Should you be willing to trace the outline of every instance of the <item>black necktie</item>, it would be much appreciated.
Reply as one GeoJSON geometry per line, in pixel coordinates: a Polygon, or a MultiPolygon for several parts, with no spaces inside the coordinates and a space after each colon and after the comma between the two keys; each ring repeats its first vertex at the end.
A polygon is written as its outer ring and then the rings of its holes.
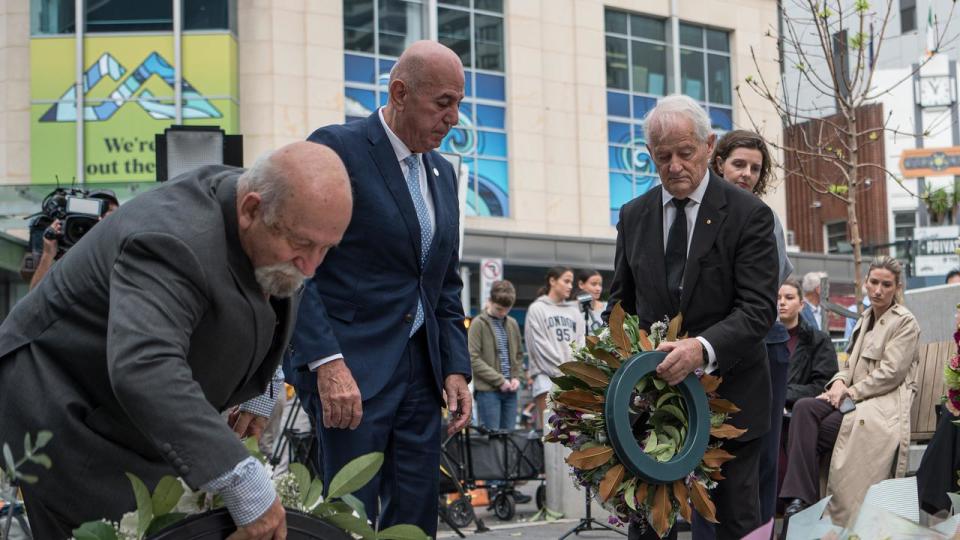
{"type": "Polygon", "coordinates": [[[681,295],[682,280],[685,266],[687,251],[687,224],[685,208],[690,199],[678,199],[674,198],[673,203],[676,209],[675,217],[669,231],[665,254],[666,281],[668,290],[679,303],[681,295]]]}

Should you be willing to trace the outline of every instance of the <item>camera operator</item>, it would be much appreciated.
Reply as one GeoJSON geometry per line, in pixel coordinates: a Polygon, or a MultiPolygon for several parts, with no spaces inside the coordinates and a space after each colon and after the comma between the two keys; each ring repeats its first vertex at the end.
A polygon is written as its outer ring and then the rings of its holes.
{"type": "MultiPolygon", "coordinates": [[[[60,240],[63,236],[63,226],[60,219],[54,219],[52,223],[47,227],[43,234],[43,246],[41,254],[30,282],[29,289],[31,290],[37,286],[49,270],[54,262],[63,254],[60,248],[60,240]]],[[[113,191],[104,189],[91,192],[86,196],[89,198],[102,200],[104,209],[100,221],[119,207],[119,200],[113,191]]]]}

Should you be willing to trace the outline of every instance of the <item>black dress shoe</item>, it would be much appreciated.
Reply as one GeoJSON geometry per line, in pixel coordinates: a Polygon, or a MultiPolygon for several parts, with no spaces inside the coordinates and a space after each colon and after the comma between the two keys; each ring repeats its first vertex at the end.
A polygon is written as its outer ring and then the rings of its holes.
{"type": "Polygon", "coordinates": [[[789,502],[784,511],[783,516],[783,524],[780,539],[785,540],[787,536],[787,531],[789,523],[789,519],[794,515],[806,509],[809,505],[800,499],[794,499],[789,502]]]}

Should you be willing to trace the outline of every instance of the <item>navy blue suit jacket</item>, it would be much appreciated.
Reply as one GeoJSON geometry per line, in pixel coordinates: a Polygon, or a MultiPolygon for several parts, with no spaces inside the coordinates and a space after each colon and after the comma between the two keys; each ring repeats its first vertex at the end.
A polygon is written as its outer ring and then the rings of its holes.
{"type": "Polygon", "coordinates": [[[305,286],[295,330],[284,366],[287,377],[299,392],[317,392],[316,374],[309,372],[308,363],[341,353],[358,384],[363,401],[376,396],[393,374],[407,344],[419,299],[423,302],[429,357],[439,394],[446,376],[457,373],[470,377],[471,370],[460,294],[462,285],[459,275],[459,208],[456,176],[450,163],[435,151],[423,155],[425,170],[435,210],[436,226],[425,266],[420,266],[421,238],[418,218],[395,152],[376,112],[366,119],[317,129],[307,140],[330,146],[343,160],[351,180],[354,201],[352,219],[339,246],[329,252],[313,278],[305,286]]]}

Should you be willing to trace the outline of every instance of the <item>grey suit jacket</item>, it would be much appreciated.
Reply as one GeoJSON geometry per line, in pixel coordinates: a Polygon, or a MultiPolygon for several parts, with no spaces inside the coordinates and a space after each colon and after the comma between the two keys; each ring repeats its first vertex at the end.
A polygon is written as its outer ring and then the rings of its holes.
{"type": "Polygon", "coordinates": [[[238,240],[236,208],[236,181],[242,170],[218,166],[199,169],[135,198],[96,226],[54,266],[41,284],[17,304],[0,328],[0,435],[18,449],[25,433],[49,429],[55,435],[48,448],[54,469],[35,471],[41,478],[32,491],[70,519],[128,511],[133,496],[124,472],[138,473],[150,486],[164,474],[178,475],[195,488],[231,470],[248,454],[218,413],[263,391],[275,370],[292,331],[296,300],[267,300],[255,280],[253,268],[238,240]]]}

